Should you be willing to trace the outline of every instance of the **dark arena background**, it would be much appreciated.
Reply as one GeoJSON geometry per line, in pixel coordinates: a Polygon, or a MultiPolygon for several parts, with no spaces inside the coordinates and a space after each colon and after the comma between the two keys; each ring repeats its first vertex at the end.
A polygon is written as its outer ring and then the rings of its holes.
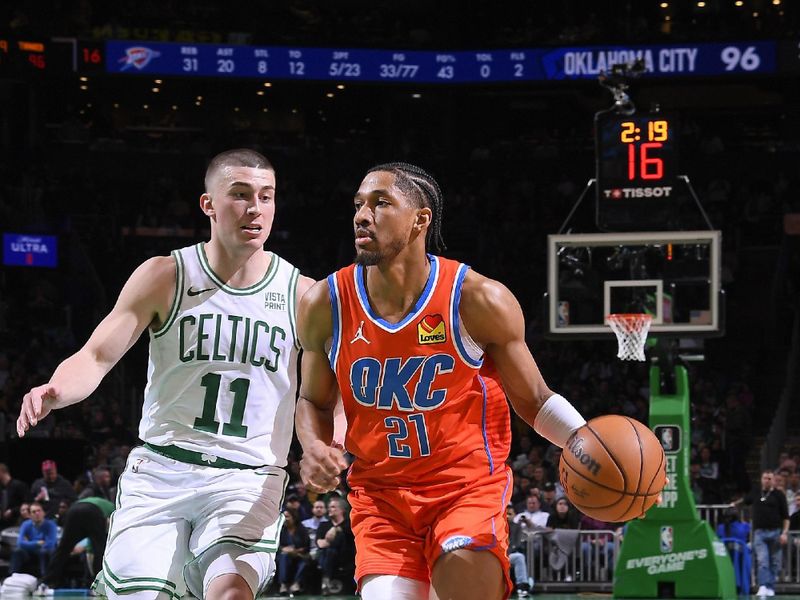
{"type": "MultiPolygon", "coordinates": [[[[0,7],[0,228],[4,237],[0,282],[0,518],[0,580],[6,577],[30,500],[43,501],[47,517],[59,523],[76,497],[93,495],[115,500],[117,480],[137,439],[147,364],[147,342],[140,339],[85,402],[53,413],[20,440],[15,425],[24,393],[48,379],[60,361],[77,350],[108,311],[133,268],[148,258],[209,238],[208,220],[198,208],[207,161],[223,149],[253,147],[271,159],[277,172],[276,220],[266,246],[317,280],[353,261],[352,198],[366,169],[396,159],[421,165],[438,179],[444,195],[444,253],[509,286],[526,314],[527,342],[546,380],[589,418],[612,412],[653,425],[669,457],[673,435],[679,436],[663,501],[654,550],[625,550],[626,524],[593,521],[569,506],[567,518],[556,510],[559,452],[514,415],[509,463],[515,474],[510,504],[516,513],[551,512],[548,528],[524,528],[516,549],[526,569],[511,596],[724,597],[759,593],[758,566],[748,495],[761,492],[761,472],[772,469],[775,486],[785,494],[791,524],[774,592],[800,598],[800,18],[797,0],[565,0],[558,2],[427,2],[271,0],[124,1],[6,0],[0,7]],[[647,347],[645,362],[617,360],[617,340],[602,318],[609,312],[652,313],[657,346],[647,347]],[[731,583],[706,588],[687,580],[691,562],[711,557],[680,542],[684,522],[709,523],[709,547],[731,583]],[[666,379],[686,373],[687,409],[673,418],[655,412],[655,398],[675,392],[675,381],[652,381],[653,367],[666,379]],[[630,586],[622,568],[642,572],[630,586]],[[41,478],[56,468],[60,484],[41,478]],[[625,236],[646,231],[645,242],[625,236]]],[[[352,556],[343,560],[324,587],[316,550],[303,559],[303,573],[274,581],[266,595],[352,595],[352,556]]],[[[308,519],[316,499],[299,481],[300,444],[292,445],[286,502],[308,519]]],[[[72,557],[64,586],[84,596],[93,578],[90,545],[72,557]]]]}

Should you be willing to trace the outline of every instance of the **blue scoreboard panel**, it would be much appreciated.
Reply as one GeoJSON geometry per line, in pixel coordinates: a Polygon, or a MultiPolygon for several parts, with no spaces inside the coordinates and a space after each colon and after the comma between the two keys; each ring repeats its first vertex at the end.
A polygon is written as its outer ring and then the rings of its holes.
{"type": "Polygon", "coordinates": [[[229,45],[131,41],[107,41],[105,49],[105,66],[108,73],[214,77],[381,82],[438,83],[473,83],[594,79],[602,72],[610,72],[612,65],[643,61],[646,76],[660,77],[717,76],[752,74],[771,74],[776,72],[777,43],[773,41],[671,45],[548,48],[460,51],[419,51],[229,45]]]}

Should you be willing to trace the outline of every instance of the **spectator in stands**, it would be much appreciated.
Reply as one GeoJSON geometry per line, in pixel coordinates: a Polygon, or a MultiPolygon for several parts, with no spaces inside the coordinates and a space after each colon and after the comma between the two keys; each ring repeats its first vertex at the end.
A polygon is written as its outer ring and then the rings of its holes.
{"type": "MultiPolygon", "coordinates": [[[[557,467],[560,461],[562,449],[554,444],[550,444],[545,451],[544,466],[550,469],[550,471],[553,475],[553,479],[557,479],[557,467]]],[[[560,485],[561,484],[557,484],[557,492],[560,485]]]]}
{"type": "Polygon", "coordinates": [[[317,531],[320,524],[328,521],[326,515],[327,509],[323,500],[317,499],[312,506],[312,516],[302,521],[302,525],[305,527],[309,534],[310,542],[310,555],[312,559],[316,559],[317,553],[319,549],[316,543],[317,531]]]}
{"type": "Polygon", "coordinates": [[[532,442],[530,436],[526,435],[521,435],[517,442],[519,452],[513,459],[511,466],[514,471],[519,471],[530,462],[529,455],[532,449],[532,442]]]}
{"type": "Polygon", "coordinates": [[[277,559],[277,573],[280,584],[279,594],[283,595],[294,594],[303,589],[303,577],[309,555],[309,535],[307,530],[300,522],[298,510],[291,508],[286,508],[283,513],[285,520],[281,531],[277,559]]]}
{"type": "Polygon", "coordinates": [[[579,538],[578,530],[580,525],[580,516],[565,497],[560,497],[555,503],[554,511],[548,519],[547,527],[554,532],[548,537],[549,557],[549,563],[554,572],[562,572],[565,581],[571,581],[574,575],[573,562],[572,558],[577,549],[579,538]]]}
{"type": "Polygon", "coordinates": [[[790,516],[794,515],[797,510],[797,499],[800,494],[800,469],[796,469],[795,471],[789,474],[786,487],[787,493],[787,501],[790,493],[793,497],[795,501],[789,503],[789,512],[790,516]]]}
{"type": "Polygon", "coordinates": [[[34,572],[37,577],[43,575],[51,555],[55,549],[57,541],[57,526],[53,521],[46,518],[44,508],[40,502],[33,502],[30,506],[30,518],[21,524],[16,547],[12,552],[9,569],[9,573],[23,572],[26,567],[38,569],[34,572]]]}
{"type": "Polygon", "coordinates": [[[355,568],[355,542],[349,518],[346,511],[347,507],[345,500],[339,496],[332,496],[328,502],[328,511],[329,521],[320,523],[317,532],[316,544],[320,550],[318,554],[317,560],[322,573],[322,594],[327,595],[332,593],[337,594],[343,589],[344,580],[339,578],[340,571],[346,571],[345,577],[352,579],[355,568]]]}
{"type": "Polygon", "coordinates": [[[526,510],[516,515],[514,521],[520,525],[525,533],[529,533],[533,531],[546,528],[550,513],[542,510],[541,501],[538,494],[532,492],[526,500],[526,510]]]}
{"type": "Polygon", "coordinates": [[[308,496],[305,484],[300,480],[289,486],[289,493],[293,493],[297,496],[299,503],[298,510],[301,521],[310,518],[312,515],[312,504],[308,496]]]}
{"type": "Polygon", "coordinates": [[[541,533],[547,532],[547,523],[551,513],[541,510],[541,500],[537,490],[531,490],[530,494],[526,499],[526,505],[525,510],[514,517],[514,522],[519,524],[523,532],[528,536],[537,533],[532,538],[533,549],[535,557],[541,551],[543,546],[541,533]]]}
{"type": "Polygon", "coordinates": [[[110,468],[103,466],[99,466],[94,469],[92,473],[93,482],[87,485],[79,496],[80,498],[95,497],[99,497],[115,503],[116,491],[116,487],[112,487],[112,478],[110,468]]]}
{"type": "Polygon", "coordinates": [[[751,554],[749,550],[750,534],[751,528],[750,523],[743,521],[737,508],[731,507],[724,512],[716,531],[717,535],[725,541],[734,566],[737,587],[741,593],[749,593],[751,574],[751,554]]]}
{"type": "Polygon", "coordinates": [[[28,495],[28,486],[21,481],[13,478],[6,464],[0,463],[0,530],[13,525],[17,525],[21,506],[25,501],[28,495]]]}
{"type": "Polygon", "coordinates": [[[25,502],[20,506],[19,513],[19,517],[16,525],[21,525],[25,521],[31,518],[30,510],[30,506],[31,506],[29,502],[25,502]]]}
{"type": "Polygon", "coordinates": [[[548,472],[544,465],[538,465],[534,466],[532,463],[523,468],[523,474],[531,480],[531,487],[535,487],[543,491],[545,485],[549,480],[548,472]]]}
{"type": "Polygon", "coordinates": [[[797,532],[800,536],[800,495],[796,495],[794,505],[794,511],[790,518],[790,531],[797,532]]]}
{"type": "Polygon", "coordinates": [[[749,543],[751,527],[750,523],[742,520],[738,509],[733,507],[726,510],[723,514],[720,522],[717,527],[716,534],[721,538],[733,538],[745,544],[749,543]]]}
{"type": "Polygon", "coordinates": [[[778,456],[777,466],[774,471],[776,472],[785,469],[794,470],[796,466],[788,451],[781,451],[778,456]]]}
{"type": "MultiPolygon", "coordinates": [[[[525,501],[529,494],[532,493],[532,487],[531,480],[527,477],[516,471],[513,476],[514,478],[514,487],[511,498],[515,508],[515,512],[518,513],[525,510],[525,501]]],[[[537,489],[536,493],[540,496],[540,490],[537,489]]]]}
{"type": "Polygon", "coordinates": [[[509,538],[508,555],[512,571],[512,578],[515,583],[515,589],[519,598],[527,598],[531,589],[532,582],[529,578],[527,566],[527,540],[519,523],[515,522],[516,511],[512,505],[508,505],[507,510],[507,520],[509,528],[509,538]]]}
{"type": "Polygon", "coordinates": [[[531,447],[528,458],[528,462],[535,467],[541,466],[544,470],[544,480],[546,481],[552,478],[553,465],[544,458],[545,450],[542,446],[535,445],[531,447]]]}
{"type": "Polygon", "coordinates": [[[63,527],[65,515],[69,509],[70,505],[67,500],[60,500],[57,511],[53,518],[53,519],[58,527],[63,527]]]}
{"type": "Polygon", "coordinates": [[[774,487],[773,473],[770,469],[762,472],[760,485],[751,491],[743,500],[747,504],[752,505],[753,545],[757,563],[757,571],[758,597],[774,596],[774,585],[781,570],[782,556],[782,546],[787,543],[789,522],[788,511],[785,495],[774,487]]]}
{"type": "Polygon", "coordinates": [[[90,496],[76,501],[69,509],[65,517],[62,535],[51,561],[42,577],[42,585],[39,591],[45,591],[49,588],[65,587],[64,572],[70,556],[84,552],[86,547],[78,544],[83,540],[88,538],[93,553],[92,560],[92,576],[96,575],[102,568],[102,561],[106,544],[108,520],[115,509],[114,503],[102,497],[90,496]]]}
{"type": "Polygon", "coordinates": [[[556,483],[550,482],[546,482],[542,488],[541,498],[542,496],[541,505],[541,509],[551,514],[552,515],[555,511],[556,498],[561,498],[564,494],[557,495],[556,483]]]}
{"type": "Polygon", "coordinates": [[[792,513],[793,507],[794,505],[795,491],[788,486],[790,475],[790,470],[787,468],[780,468],[774,475],[774,487],[784,493],[787,500],[787,504],[790,516],[792,513]]]}
{"type": "MultiPolygon", "coordinates": [[[[284,507],[297,511],[299,520],[298,522],[303,522],[301,521],[308,517],[304,517],[305,512],[303,508],[300,496],[294,492],[288,494],[285,500],[284,507]]],[[[310,516],[311,513],[309,509],[308,516],[310,516]]]]}
{"type": "Polygon", "coordinates": [[[704,491],[700,481],[700,464],[696,462],[692,462],[690,466],[690,487],[696,504],[703,504],[705,499],[704,495],[704,491]]]}
{"type": "Polygon", "coordinates": [[[566,497],[560,497],[555,503],[554,510],[549,517],[546,526],[552,529],[579,529],[580,525],[580,515],[572,506],[566,497]]]}
{"type": "Polygon", "coordinates": [[[112,479],[116,481],[124,470],[131,447],[127,444],[122,444],[116,448],[110,462],[110,467],[112,471],[112,479]]]}
{"type": "Polygon", "coordinates": [[[703,502],[707,504],[713,504],[720,503],[722,500],[720,489],[719,472],[719,467],[718,462],[713,459],[711,447],[707,445],[703,445],[700,449],[699,454],[699,479],[698,483],[703,491],[703,502]]]}
{"type": "Polygon", "coordinates": [[[45,509],[48,518],[52,518],[57,512],[60,501],[64,499],[71,503],[76,500],[76,494],[71,483],[65,478],[58,474],[56,461],[47,459],[43,461],[41,465],[41,469],[43,477],[35,480],[31,486],[30,492],[36,502],[40,502],[45,509]]]}
{"type": "MultiPolygon", "coordinates": [[[[613,533],[597,533],[584,540],[581,545],[583,565],[582,569],[587,573],[589,580],[600,579],[598,571],[602,569],[610,570],[613,566],[614,546],[613,533]]],[[[586,531],[607,531],[612,532],[615,528],[613,524],[593,518],[587,515],[581,515],[579,529],[586,531]]]]}
{"type": "MultiPolygon", "coordinates": [[[[787,510],[791,503],[788,497],[787,492],[786,485],[788,477],[788,471],[785,469],[781,469],[773,472],[773,485],[774,489],[781,491],[787,499],[787,510]]],[[[793,501],[793,495],[792,498],[793,501]]]]}
{"type": "Polygon", "coordinates": [[[328,521],[326,514],[326,506],[324,501],[320,499],[317,499],[312,506],[312,516],[302,522],[307,530],[316,532],[320,524],[328,521]]]}

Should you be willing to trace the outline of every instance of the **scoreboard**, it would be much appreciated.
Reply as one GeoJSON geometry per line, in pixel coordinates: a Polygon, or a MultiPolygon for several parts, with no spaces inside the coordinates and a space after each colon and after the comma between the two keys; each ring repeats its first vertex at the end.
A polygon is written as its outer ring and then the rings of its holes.
{"type": "Polygon", "coordinates": [[[800,45],[795,40],[617,46],[587,46],[427,51],[353,48],[326,48],[295,46],[265,46],[112,40],[88,41],[73,38],[29,39],[0,38],[0,74],[46,73],[51,74],[90,73],[217,78],[265,78],[295,80],[385,82],[431,84],[542,82],[593,80],[616,65],[642,61],[645,68],[643,77],[733,77],[781,74],[796,75],[800,69],[800,45]]]}
{"type": "Polygon", "coordinates": [[[163,76],[269,78],[278,79],[416,83],[475,83],[590,80],[618,64],[629,64],[640,59],[645,65],[644,77],[722,77],[783,74],[796,76],[800,71],[800,40],[776,40],[651,45],[554,47],[433,51],[238,45],[112,40],[85,41],[74,38],[30,39],[0,37],[0,75],[40,73],[55,74],[85,73],[134,74],[163,76]]]}
{"type": "Polygon", "coordinates": [[[491,49],[467,51],[422,51],[272,46],[254,46],[124,41],[108,41],[106,45],[105,65],[108,73],[221,77],[251,77],[280,79],[426,83],[478,83],[593,79],[616,64],[643,60],[646,74],[661,77],[684,76],[715,76],[746,73],[768,74],[776,71],[776,42],[712,43],[684,45],[491,49]]]}

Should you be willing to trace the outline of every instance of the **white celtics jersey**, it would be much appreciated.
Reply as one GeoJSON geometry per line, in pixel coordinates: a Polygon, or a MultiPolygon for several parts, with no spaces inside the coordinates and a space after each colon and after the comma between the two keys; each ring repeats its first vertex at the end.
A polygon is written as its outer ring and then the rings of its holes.
{"type": "Polygon", "coordinates": [[[203,243],[173,251],[177,266],[176,294],[169,315],[161,328],[150,332],[148,378],[139,433],[142,440],[155,446],[172,446],[199,453],[213,466],[216,457],[250,466],[285,466],[292,436],[296,394],[298,344],[296,340],[295,313],[298,269],[273,253],[270,265],[261,281],[241,290],[227,285],[210,269],[203,243]]]}

